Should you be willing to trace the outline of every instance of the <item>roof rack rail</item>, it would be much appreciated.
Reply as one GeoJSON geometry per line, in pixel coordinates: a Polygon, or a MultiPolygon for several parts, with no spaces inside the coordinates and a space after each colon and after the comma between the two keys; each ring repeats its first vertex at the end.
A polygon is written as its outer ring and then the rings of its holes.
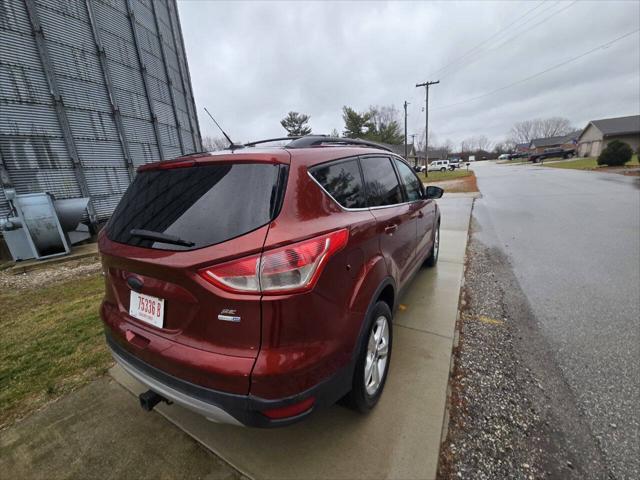
{"type": "Polygon", "coordinates": [[[280,141],[289,140],[289,141],[298,139],[303,138],[300,136],[291,136],[287,137],[280,137],[261,140],[245,143],[244,146],[249,147],[251,147],[259,144],[268,143],[276,141],[280,141]]]}
{"type": "Polygon", "coordinates": [[[304,148],[329,144],[338,145],[349,145],[366,146],[392,152],[392,150],[385,146],[375,142],[354,138],[343,138],[320,135],[307,135],[294,140],[287,145],[286,148],[304,148]]]}

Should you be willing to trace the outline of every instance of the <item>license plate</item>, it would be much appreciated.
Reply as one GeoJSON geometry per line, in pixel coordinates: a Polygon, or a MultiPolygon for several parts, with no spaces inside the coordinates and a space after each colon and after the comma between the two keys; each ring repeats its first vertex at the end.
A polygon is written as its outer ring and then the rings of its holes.
{"type": "Polygon", "coordinates": [[[129,313],[132,317],[159,328],[163,328],[164,308],[164,299],[138,293],[139,292],[131,291],[129,313]]]}

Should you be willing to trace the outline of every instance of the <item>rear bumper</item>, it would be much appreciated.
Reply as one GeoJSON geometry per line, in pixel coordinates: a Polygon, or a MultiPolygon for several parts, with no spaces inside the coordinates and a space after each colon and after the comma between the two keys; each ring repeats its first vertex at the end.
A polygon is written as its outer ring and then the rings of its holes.
{"type": "Polygon", "coordinates": [[[166,373],[144,362],[117,344],[106,331],[107,343],[116,362],[133,377],[153,391],[173,402],[199,414],[214,422],[257,427],[275,427],[289,425],[306,417],[318,408],[330,405],[347,393],[350,387],[353,369],[351,364],[328,379],[299,394],[277,400],[265,399],[249,395],[239,395],[206,388],[180,379],[166,373]],[[299,415],[282,419],[272,419],[261,413],[266,410],[295,404],[311,397],[315,399],[313,406],[299,415]]]}

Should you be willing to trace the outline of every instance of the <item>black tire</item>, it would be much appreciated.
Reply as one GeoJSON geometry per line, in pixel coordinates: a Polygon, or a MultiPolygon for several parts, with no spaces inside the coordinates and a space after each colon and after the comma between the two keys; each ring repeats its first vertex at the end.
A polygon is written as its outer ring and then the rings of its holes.
{"type": "Polygon", "coordinates": [[[434,241],[429,256],[425,262],[425,265],[430,268],[435,266],[437,263],[439,255],[439,251],[440,233],[439,234],[440,226],[439,222],[434,233],[434,241]],[[438,243],[438,247],[436,250],[436,240],[438,243]]]}
{"type": "Polygon", "coordinates": [[[391,310],[388,304],[382,301],[378,301],[374,306],[366,320],[366,326],[365,333],[358,348],[358,355],[353,377],[352,382],[352,388],[345,398],[347,406],[362,413],[367,413],[376,405],[384,389],[385,384],[389,369],[392,350],[393,337],[392,316],[391,310]],[[367,355],[367,348],[370,336],[377,319],[383,315],[387,320],[388,338],[386,361],[386,366],[381,380],[377,389],[373,395],[368,394],[364,380],[367,355]]]}
{"type": "Polygon", "coordinates": [[[441,172],[445,172],[446,170],[445,166],[444,168],[443,166],[440,170],[441,172]]]}

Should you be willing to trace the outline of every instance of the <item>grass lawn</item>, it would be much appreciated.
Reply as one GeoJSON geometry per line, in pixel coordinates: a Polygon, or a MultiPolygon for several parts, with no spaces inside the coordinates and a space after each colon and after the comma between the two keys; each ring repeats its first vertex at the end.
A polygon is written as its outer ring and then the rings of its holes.
{"type": "Polygon", "coordinates": [[[419,173],[418,175],[423,182],[428,185],[435,185],[444,188],[445,192],[452,193],[460,193],[477,192],[478,190],[475,174],[471,170],[467,171],[466,169],[456,169],[455,171],[437,172],[429,172],[429,176],[427,178],[424,173],[419,173]]]}
{"type": "MultiPolygon", "coordinates": [[[[591,170],[603,167],[598,167],[597,163],[597,159],[594,157],[589,157],[585,158],[580,158],[573,160],[562,161],[562,162],[544,164],[543,166],[548,167],[557,168],[572,169],[591,170]]],[[[624,166],[639,166],[638,155],[634,154],[629,162],[624,166]]]]}
{"type": "Polygon", "coordinates": [[[98,308],[104,292],[104,282],[102,276],[96,274],[38,288],[16,289],[3,288],[0,292],[0,327],[2,331],[0,338],[0,427],[104,373],[111,364],[111,358],[106,348],[98,308]]]}
{"type": "Polygon", "coordinates": [[[425,183],[432,183],[441,181],[452,180],[469,176],[474,174],[472,171],[468,171],[465,169],[457,169],[453,171],[438,172],[429,172],[428,177],[426,177],[424,172],[418,173],[419,178],[425,183]]]}

